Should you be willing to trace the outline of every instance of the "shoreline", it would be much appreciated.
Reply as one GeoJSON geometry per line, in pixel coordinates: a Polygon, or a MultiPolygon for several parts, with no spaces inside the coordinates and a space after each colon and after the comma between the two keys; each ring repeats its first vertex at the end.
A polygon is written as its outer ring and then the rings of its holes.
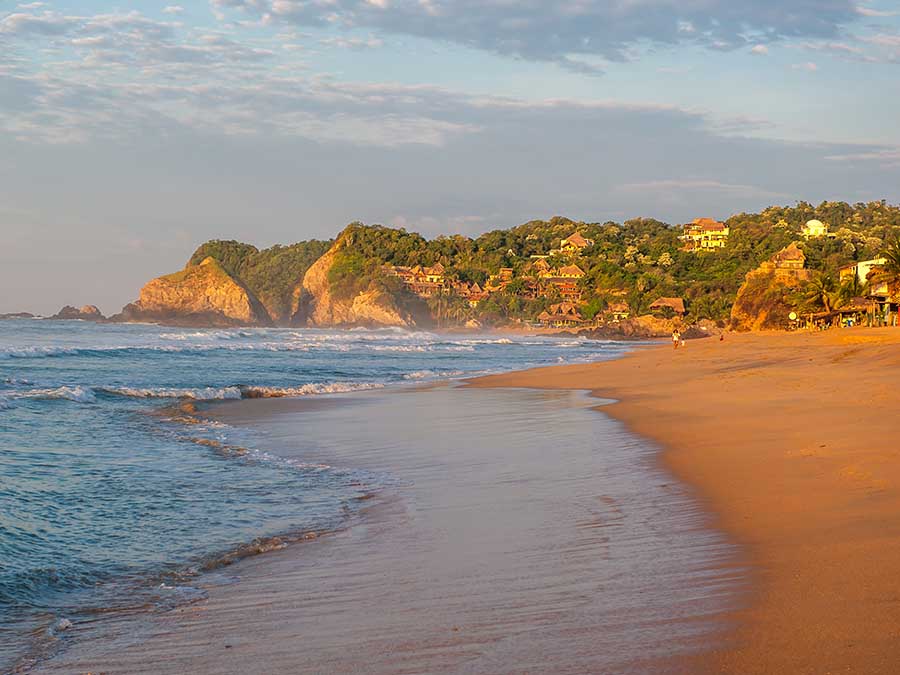
{"type": "Polygon", "coordinates": [[[598,397],[617,401],[602,410],[663,449],[659,457],[671,474],[692,487],[710,511],[713,524],[741,546],[751,567],[752,586],[747,605],[731,613],[735,627],[729,646],[687,659],[687,671],[748,673],[893,672],[900,659],[900,536],[900,452],[897,441],[900,398],[894,385],[900,361],[900,330],[857,328],[816,333],[728,335],[725,341],[693,341],[678,351],[665,347],[632,351],[619,360],[594,364],[558,366],[472,379],[468,386],[493,388],[586,389],[598,397]]]}
{"type": "MultiPolygon", "coordinates": [[[[481,664],[473,672],[495,672],[495,667],[532,663],[536,672],[547,672],[548,647],[571,672],[584,672],[586,662],[609,672],[610,659],[628,658],[629,668],[671,669],[671,654],[699,648],[722,635],[718,617],[734,595],[732,582],[715,561],[733,557],[731,545],[706,529],[692,499],[653,466],[656,452],[594,408],[582,392],[552,394],[536,410],[551,430],[556,421],[585,425],[561,458],[547,456],[540,442],[530,449],[504,440],[534,421],[511,401],[543,401],[547,395],[536,392],[478,394],[442,387],[398,404],[396,392],[410,396],[413,390],[354,395],[327,413],[347,421],[364,405],[368,421],[387,414],[403,420],[409,405],[439,415],[433,420],[444,426],[448,401],[482,415],[484,405],[527,417],[498,426],[490,414],[465,434],[437,434],[443,447],[423,453],[415,436],[386,455],[379,449],[356,456],[353,443],[332,444],[333,449],[303,461],[351,460],[366,471],[396,465],[400,472],[402,500],[389,488],[369,504],[371,517],[303,547],[292,546],[236,562],[225,574],[240,576],[239,584],[208,588],[209,600],[160,618],[147,643],[118,644],[114,639],[73,646],[73,651],[38,668],[36,672],[64,672],[72,667],[133,672],[153,654],[174,669],[220,673],[224,654],[268,672],[297,663],[349,672],[347,655],[336,652],[332,643],[354,633],[383,645],[348,658],[374,659],[373,672],[389,673],[431,663],[423,671],[455,669],[472,659],[481,664]],[[410,597],[399,603],[384,596],[383,581],[350,599],[359,606],[347,617],[347,586],[385,557],[392,576],[411,577],[394,590],[410,597]],[[634,501],[620,502],[614,486],[594,462],[607,462],[607,454],[620,455],[628,470],[643,487],[632,492],[634,501]],[[324,607],[318,621],[341,626],[338,636],[322,634],[282,606],[308,602],[324,607]],[[272,612],[302,623],[293,629],[303,634],[302,653],[284,642],[283,631],[264,616],[272,612]],[[238,627],[260,643],[257,647],[232,634],[221,647],[233,652],[196,651],[196,644],[234,633],[238,627]],[[620,440],[597,457],[589,437],[610,433],[620,440]],[[609,579],[593,567],[608,556],[623,568],[609,579]],[[510,481],[510,459],[524,462],[531,477],[510,481]],[[447,530],[466,536],[466,552],[449,542],[439,544],[447,530]],[[366,618],[373,604],[388,617],[379,629],[366,618]],[[643,560],[642,539],[665,548],[643,560]],[[620,533],[622,513],[639,519],[620,533]],[[547,520],[543,528],[527,535],[535,517],[547,520]],[[344,573],[332,572],[321,556],[339,563],[344,573]],[[474,508],[483,524],[459,517],[474,508]],[[244,608],[259,606],[260,618],[243,615],[244,608]],[[619,606],[619,613],[604,619],[605,605],[619,606]],[[298,567],[320,579],[321,587],[296,571],[298,567]],[[546,515],[534,508],[548,498],[546,515]],[[460,577],[454,566],[473,567],[460,577]],[[457,469],[448,475],[442,465],[448,462],[457,469]],[[499,450],[481,457],[478,448],[499,450]],[[522,486],[541,481],[522,494],[522,486]],[[645,531],[647,521],[659,524],[645,531]],[[647,643],[655,633],[660,641],[647,643]]],[[[229,401],[213,407],[213,416],[242,424],[251,420],[271,432],[276,447],[324,410],[301,399],[229,401]]]]}

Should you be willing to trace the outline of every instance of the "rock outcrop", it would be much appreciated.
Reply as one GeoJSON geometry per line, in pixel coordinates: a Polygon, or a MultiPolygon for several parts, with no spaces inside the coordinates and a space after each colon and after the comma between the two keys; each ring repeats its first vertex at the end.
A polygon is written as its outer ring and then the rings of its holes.
{"type": "Polygon", "coordinates": [[[66,305],[59,312],[48,318],[55,320],[76,320],[99,321],[105,320],[105,318],[98,308],[93,305],[86,305],[80,308],[66,305]]]}
{"type": "Polygon", "coordinates": [[[152,280],[142,288],[139,299],[134,303],[127,305],[114,319],[122,321],[148,321],[182,325],[224,326],[247,325],[270,325],[271,321],[263,306],[239,281],[234,278],[212,257],[207,257],[198,265],[190,265],[182,271],[152,280]]]}
{"type": "Polygon", "coordinates": [[[787,328],[790,322],[789,314],[795,309],[791,296],[810,278],[810,272],[805,267],[805,256],[795,241],[774,255],[769,260],[762,263],[759,268],[748,273],[738,292],[732,308],[730,327],[739,331],[778,330],[787,328]]]}
{"type": "Polygon", "coordinates": [[[292,304],[293,323],[322,327],[343,326],[387,326],[410,327],[416,325],[415,319],[407,312],[400,309],[392,297],[382,291],[371,288],[348,298],[334,297],[329,280],[329,273],[337,257],[345,246],[352,246],[352,237],[341,236],[332,247],[307,270],[302,282],[295,288],[292,304]]]}

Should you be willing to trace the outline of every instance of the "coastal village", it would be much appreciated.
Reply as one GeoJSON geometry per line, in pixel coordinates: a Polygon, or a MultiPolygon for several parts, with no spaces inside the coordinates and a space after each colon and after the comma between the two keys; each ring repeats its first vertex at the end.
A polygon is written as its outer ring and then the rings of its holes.
{"type": "MultiPolygon", "coordinates": [[[[612,289],[613,298],[603,310],[588,318],[583,314],[584,270],[578,265],[583,254],[596,243],[575,230],[546,253],[530,255],[518,275],[513,267],[502,267],[482,285],[454,278],[441,263],[430,266],[383,266],[384,273],[400,280],[406,290],[425,300],[446,295],[462,298],[473,310],[495,293],[507,292],[518,279],[515,293],[526,300],[543,299],[550,303],[529,326],[558,329],[599,328],[618,325],[632,317],[633,311],[624,297],[625,289],[612,289]]],[[[857,262],[840,268],[840,282],[857,284],[861,293],[838,306],[826,305],[822,311],[790,314],[788,328],[823,328],[842,325],[897,325],[898,294],[890,292],[888,281],[876,281],[888,259],[881,257],[857,262]]],[[[728,247],[730,229],[726,223],[702,216],[680,227],[681,250],[701,255],[728,247]]],[[[771,274],[776,281],[797,284],[811,281],[811,272],[806,267],[806,257],[795,241],[759,265],[759,271],[771,274]]],[[[651,317],[678,322],[687,314],[685,298],[660,296],[653,299],[647,308],[651,317]]],[[[811,218],[800,229],[802,240],[836,237],[827,224],[811,218]]]]}

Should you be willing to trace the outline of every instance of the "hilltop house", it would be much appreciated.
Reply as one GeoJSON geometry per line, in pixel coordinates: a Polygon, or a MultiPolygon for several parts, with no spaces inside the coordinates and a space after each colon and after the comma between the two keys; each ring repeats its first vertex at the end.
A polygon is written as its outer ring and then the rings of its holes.
{"type": "Polygon", "coordinates": [[[649,309],[651,313],[668,314],[670,313],[674,315],[682,316],[686,313],[683,298],[661,297],[656,300],[650,305],[649,309]]]}
{"type": "Polygon", "coordinates": [[[584,249],[594,245],[594,241],[583,237],[578,231],[566,238],[561,240],[560,248],[560,252],[567,254],[578,254],[584,249]]]}
{"type": "Polygon", "coordinates": [[[683,226],[684,231],[680,238],[684,243],[684,250],[695,251],[716,249],[725,247],[731,229],[723,223],[710,218],[698,218],[691,223],[683,226]]]}
{"type": "Polygon", "coordinates": [[[428,283],[442,284],[444,283],[445,267],[439,262],[433,266],[424,268],[422,273],[428,283]]]}
{"type": "Polygon", "coordinates": [[[561,267],[556,272],[554,276],[558,278],[573,279],[579,279],[584,277],[585,273],[575,264],[561,267]]]}
{"type": "Polygon", "coordinates": [[[445,268],[439,263],[432,267],[423,268],[418,265],[412,267],[385,265],[383,269],[386,274],[399,278],[407,290],[423,298],[431,297],[445,288],[445,268]]]}
{"type": "Polygon", "coordinates": [[[806,222],[806,223],[801,229],[801,235],[806,239],[825,237],[833,238],[837,235],[829,232],[829,226],[826,224],[816,219],[813,219],[806,222]]]}
{"type": "Polygon", "coordinates": [[[558,328],[579,326],[585,322],[577,308],[572,302],[562,302],[552,305],[538,316],[538,320],[543,326],[558,328]]]}
{"type": "Polygon", "coordinates": [[[621,321],[626,320],[630,317],[630,310],[626,302],[614,302],[609,305],[604,313],[605,318],[612,323],[617,323],[621,321]]]}
{"type": "Polygon", "coordinates": [[[769,260],[765,261],[760,264],[760,269],[762,270],[775,272],[776,277],[785,278],[793,277],[801,281],[805,280],[809,278],[809,270],[804,269],[806,259],[805,255],[796,242],[792,243],[772,256],[769,260]]]}

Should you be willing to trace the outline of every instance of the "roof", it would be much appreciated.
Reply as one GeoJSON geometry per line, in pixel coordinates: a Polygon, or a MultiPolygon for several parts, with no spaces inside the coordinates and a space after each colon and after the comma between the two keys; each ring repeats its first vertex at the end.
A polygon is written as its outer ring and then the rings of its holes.
{"type": "Polygon", "coordinates": [[[627,303],[621,302],[617,302],[609,305],[606,311],[620,313],[629,312],[629,307],[627,303]]]}
{"type": "Polygon", "coordinates": [[[685,308],[683,298],[661,297],[654,301],[650,306],[650,310],[665,308],[667,307],[673,309],[676,313],[683,314],[685,313],[685,308]]]}
{"type": "Polygon", "coordinates": [[[570,302],[562,302],[550,306],[547,311],[553,316],[557,317],[564,316],[570,316],[574,318],[581,318],[580,314],[576,306],[570,302]]]}
{"type": "Polygon", "coordinates": [[[806,257],[797,244],[797,242],[792,242],[792,243],[772,256],[771,261],[775,263],[790,261],[800,261],[805,263],[806,257]]]}
{"type": "Polygon", "coordinates": [[[445,267],[439,262],[434,265],[435,266],[425,268],[424,271],[427,274],[443,274],[445,271],[445,267]]]}
{"type": "Polygon", "coordinates": [[[559,276],[584,276],[585,272],[578,267],[579,266],[573,264],[562,267],[558,270],[559,276]]]}
{"type": "Polygon", "coordinates": [[[575,246],[579,248],[584,248],[590,245],[590,242],[583,237],[579,232],[575,232],[567,238],[562,240],[561,245],[569,244],[575,246]]]}
{"type": "Polygon", "coordinates": [[[691,225],[687,226],[689,229],[690,227],[699,228],[708,231],[721,231],[727,228],[723,222],[717,221],[711,218],[698,218],[693,221],[691,225]]]}

